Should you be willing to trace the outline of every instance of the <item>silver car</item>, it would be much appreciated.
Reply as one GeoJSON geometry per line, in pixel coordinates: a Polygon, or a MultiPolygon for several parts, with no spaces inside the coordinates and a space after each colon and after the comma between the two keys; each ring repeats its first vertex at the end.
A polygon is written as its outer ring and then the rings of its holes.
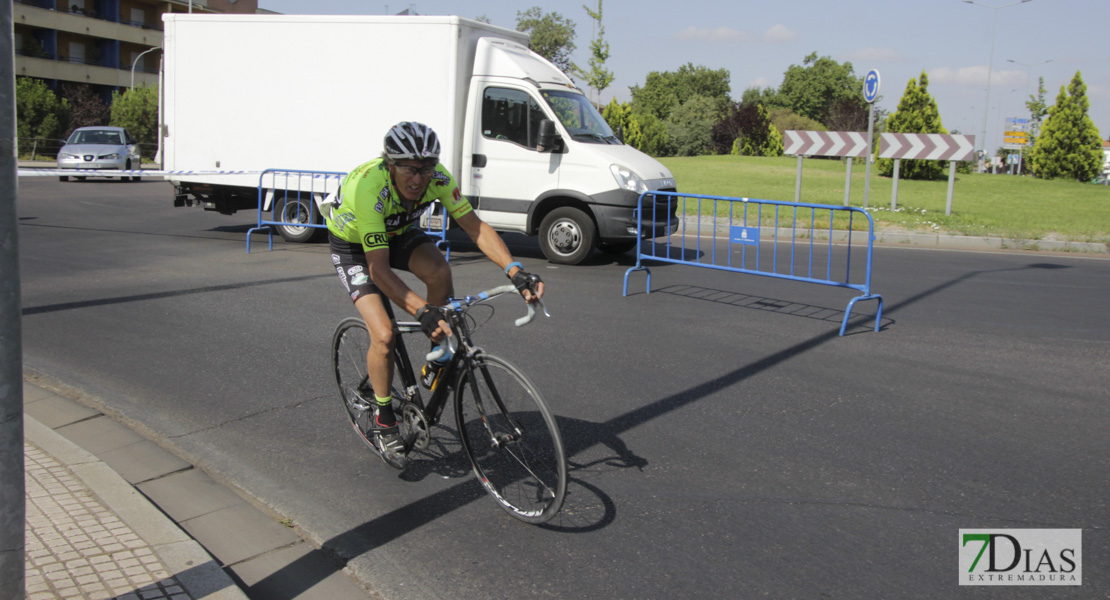
{"type": "MultiPolygon", "coordinates": [[[[108,170],[129,170],[141,168],[141,160],[138,143],[123,127],[84,127],[75,129],[57,155],[57,169],[108,170]]],[[[124,180],[138,181],[142,178],[138,176],[129,177],[124,176],[124,180]]],[[[83,181],[88,174],[75,175],[75,179],[83,181]]],[[[60,175],[60,181],[68,181],[69,175],[60,175]]]]}

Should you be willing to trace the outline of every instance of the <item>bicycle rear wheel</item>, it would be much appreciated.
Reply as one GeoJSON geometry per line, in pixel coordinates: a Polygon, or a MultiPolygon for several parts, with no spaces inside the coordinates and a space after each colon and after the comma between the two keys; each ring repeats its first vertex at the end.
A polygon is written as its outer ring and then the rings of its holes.
{"type": "MultiPolygon", "coordinates": [[[[332,359],[337,387],[353,428],[363,441],[388,463],[395,468],[403,468],[403,464],[397,464],[385,457],[375,443],[371,428],[375,405],[373,390],[368,383],[366,358],[370,345],[370,337],[363,320],[351,316],[340,323],[333,334],[332,349],[332,359]]],[[[394,354],[395,368],[392,393],[393,406],[398,418],[402,419],[404,394],[400,391],[407,386],[415,387],[407,358],[403,360],[398,350],[394,354]]],[[[401,433],[405,438],[407,447],[411,446],[416,435],[422,432],[424,437],[420,441],[426,448],[428,435],[426,429],[418,429],[411,419],[402,424],[401,433]]],[[[418,407],[422,405],[417,391],[412,399],[418,407]]],[[[398,339],[398,348],[404,347],[398,339]]]]}
{"type": "Polygon", "coordinates": [[[546,523],[560,510],[566,493],[567,471],[564,449],[556,422],[536,388],[527,377],[507,361],[484,353],[474,358],[460,375],[456,387],[456,415],[460,438],[475,474],[486,489],[506,511],[516,518],[529,523],[546,523]]]}
{"type": "Polygon", "coordinates": [[[367,380],[367,369],[366,358],[370,343],[370,337],[363,321],[358,318],[351,317],[343,320],[337,327],[333,335],[332,346],[332,360],[337,387],[352,426],[366,444],[378,452],[369,431],[374,407],[374,399],[367,380]]]}

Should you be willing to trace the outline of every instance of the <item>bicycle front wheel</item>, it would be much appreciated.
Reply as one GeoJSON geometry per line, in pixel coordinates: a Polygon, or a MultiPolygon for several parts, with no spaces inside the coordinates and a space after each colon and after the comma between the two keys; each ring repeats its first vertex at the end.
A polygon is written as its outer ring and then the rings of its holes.
{"type": "Polygon", "coordinates": [[[495,356],[480,354],[465,365],[456,385],[456,415],[460,438],[475,474],[485,488],[508,513],[527,523],[546,523],[560,510],[566,493],[567,471],[564,449],[556,422],[534,384],[513,365],[495,356]]]}

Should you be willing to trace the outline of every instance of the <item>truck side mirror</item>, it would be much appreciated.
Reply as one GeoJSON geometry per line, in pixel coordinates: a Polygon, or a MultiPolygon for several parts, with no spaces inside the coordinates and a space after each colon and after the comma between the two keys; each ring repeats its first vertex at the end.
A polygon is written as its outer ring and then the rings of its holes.
{"type": "Polygon", "coordinates": [[[542,152],[551,152],[555,151],[559,137],[556,133],[554,122],[548,119],[542,119],[539,124],[539,128],[537,144],[537,151],[542,152]]]}

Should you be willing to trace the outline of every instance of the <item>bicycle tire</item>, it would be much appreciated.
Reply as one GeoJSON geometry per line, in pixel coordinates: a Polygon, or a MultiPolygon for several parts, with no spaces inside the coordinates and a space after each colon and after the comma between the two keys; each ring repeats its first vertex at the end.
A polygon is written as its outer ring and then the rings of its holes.
{"type": "MultiPolygon", "coordinates": [[[[368,398],[366,393],[359,395],[357,389],[366,381],[367,375],[366,357],[370,342],[370,336],[361,318],[349,317],[340,322],[333,334],[332,345],[332,361],[337,387],[346,412],[353,428],[363,442],[391,466],[402,469],[404,465],[396,464],[387,459],[376,445],[370,432],[374,411],[372,394],[368,398]]],[[[403,378],[401,374],[405,367],[399,356],[395,353],[394,358],[395,363],[394,388],[392,392],[395,412],[401,414],[401,394],[398,387],[403,378]]]]}
{"type": "Polygon", "coordinates": [[[561,509],[566,494],[567,466],[564,448],[556,421],[533,383],[511,363],[492,355],[480,353],[462,370],[456,384],[456,417],[460,439],[475,474],[488,493],[512,516],[525,522],[536,524],[547,522],[561,509]],[[520,427],[515,434],[513,423],[520,427]]]}

